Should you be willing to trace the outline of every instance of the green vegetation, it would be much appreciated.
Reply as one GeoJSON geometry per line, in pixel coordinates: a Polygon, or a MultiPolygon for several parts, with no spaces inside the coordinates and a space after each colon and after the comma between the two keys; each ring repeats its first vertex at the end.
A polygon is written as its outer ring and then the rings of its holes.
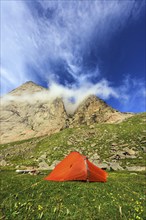
{"type": "Polygon", "coordinates": [[[115,149],[120,151],[126,147],[134,149],[137,153],[137,158],[132,158],[120,159],[120,163],[124,166],[129,165],[136,165],[145,166],[146,156],[142,148],[146,146],[146,130],[145,126],[146,118],[146,113],[142,114],[138,114],[121,123],[117,124],[95,124],[93,129],[89,126],[82,126],[78,128],[68,128],[50,136],[46,136],[38,138],[34,138],[29,140],[25,140],[13,143],[6,144],[0,145],[1,152],[3,156],[12,168],[17,165],[25,165],[27,166],[32,165],[34,166],[38,164],[37,159],[40,156],[45,153],[47,154],[49,165],[55,160],[62,160],[64,157],[66,155],[72,151],[78,151],[88,156],[89,158],[96,153],[100,156],[101,160],[102,161],[106,160],[107,162],[110,161],[110,157],[114,154],[113,150],[112,152],[113,144],[115,149]]]}
{"type": "Polygon", "coordinates": [[[84,219],[93,220],[104,220],[108,219],[115,220],[123,219],[128,220],[142,220],[146,219],[146,209],[144,209],[144,201],[145,197],[144,194],[145,178],[144,173],[135,174],[123,172],[110,172],[107,183],[92,183],[72,181],[73,182],[54,182],[44,181],[43,177],[47,174],[35,176],[31,176],[27,174],[17,174],[13,171],[1,171],[1,219],[10,220],[35,220],[39,219],[58,220],[80,220],[84,219]]]}

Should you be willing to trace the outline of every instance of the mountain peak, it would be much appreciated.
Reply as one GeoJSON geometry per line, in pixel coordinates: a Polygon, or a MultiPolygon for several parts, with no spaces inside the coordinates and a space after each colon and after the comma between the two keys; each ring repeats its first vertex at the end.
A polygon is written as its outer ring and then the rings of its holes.
{"type": "Polygon", "coordinates": [[[107,107],[109,107],[104,101],[95,95],[90,95],[84,99],[80,104],[77,109],[76,112],[81,111],[86,111],[87,109],[87,112],[89,108],[92,108],[92,111],[94,107],[96,110],[102,106],[107,107]]]}
{"type": "Polygon", "coordinates": [[[13,90],[8,94],[13,95],[21,95],[27,93],[32,94],[38,92],[40,92],[46,90],[44,87],[38,85],[32,81],[28,81],[26,82],[20,86],[13,90]]]}
{"type": "Polygon", "coordinates": [[[85,98],[87,99],[84,99],[84,103],[86,101],[98,100],[99,98],[95,95],[90,95],[85,98]]]}
{"type": "Polygon", "coordinates": [[[32,81],[26,81],[26,82],[21,85],[21,86],[26,85],[30,86],[28,85],[32,86],[30,85],[34,85],[39,86],[37,84],[32,81]]]}
{"type": "Polygon", "coordinates": [[[114,109],[101,99],[94,95],[90,95],[85,99],[83,101],[78,107],[76,110],[74,115],[73,116],[72,124],[73,126],[77,126],[79,124],[86,124],[88,125],[96,123],[110,123],[116,122],[122,120],[126,117],[121,113],[114,109]]]}

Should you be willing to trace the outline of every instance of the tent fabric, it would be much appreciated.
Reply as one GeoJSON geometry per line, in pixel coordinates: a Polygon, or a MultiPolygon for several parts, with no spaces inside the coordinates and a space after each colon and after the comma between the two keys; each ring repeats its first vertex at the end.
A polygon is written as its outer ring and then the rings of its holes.
{"type": "Polygon", "coordinates": [[[81,153],[75,152],[71,152],[66,158],[61,161],[47,177],[45,177],[45,180],[54,181],[63,181],[80,180],[94,182],[106,182],[107,178],[107,173],[103,170],[99,168],[89,161],[86,156],[79,154],[81,153]]]}

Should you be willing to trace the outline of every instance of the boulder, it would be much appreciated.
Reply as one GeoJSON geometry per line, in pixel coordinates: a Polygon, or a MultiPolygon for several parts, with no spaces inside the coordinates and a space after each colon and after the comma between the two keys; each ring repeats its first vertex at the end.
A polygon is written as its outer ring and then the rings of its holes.
{"type": "Polygon", "coordinates": [[[38,169],[39,170],[49,170],[49,166],[45,161],[41,161],[43,162],[40,162],[38,166],[39,166],[38,169]]]}
{"type": "MultiPolygon", "coordinates": [[[[107,170],[105,169],[109,169],[109,168],[108,164],[104,163],[98,163],[97,166],[102,169],[107,170]]],[[[95,163],[95,165],[96,165],[96,164],[95,163]]]]}
{"type": "Polygon", "coordinates": [[[95,130],[90,130],[89,133],[89,135],[94,135],[95,134],[95,130]]]}
{"type": "Polygon", "coordinates": [[[135,155],[136,153],[134,150],[130,149],[127,147],[123,149],[125,152],[124,154],[127,155],[125,154],[131,155],[135,155]]]}
{"type": "Polygon", "coordinates": [[[67,141],[67,145],[72,145],[72,142],[71,141],[67,141]]]}
{"type": "Polygon", "coordinates": [[[127,158],[134,159],[138,157],[134,155],[133,155],[126,155],[125,158],[127,158]]]}
{"type": "Polygon", "coordinates": [[[96,153],[90,157],[90,161],[93,162],[96,160],[99,160],[100,158],[100,156],[96,153]]]}
{"type": "Polygon", "coordinates": [[[127,165],[126,170],[131,171],[146,171],[146,167],[136,166],[128,167],[127,165]]]}
{"type": "Polygon", "coordinates": [[[53,170],[60,161],[56,160],[49,166],[49,168],[47,169],[52,170],[53,170]]]}
{"type": "Polygon", "coordinates": [[[6,166],[7,164],[7,163],[4,159],[0,161],[0,166],[6,166]]]}
{"type": "Polygon", "coordinates": [[[89,127],[90,129],[94,129],[95,128],[94,125],[90,125],[89,127]]]}
{"type": "Polygon", "coordinates": [[[115,152],[113,156],[109,157],[112,159],[119,160],[120,159],[131,158],[132,159],[137,158],[136,153],[137,152],[132,149],[130,149],[126,147],[126,149],[125,147],[123,151],[119,151],[115,152]]]}
{"type": "Polygon", "coordinates": [[[110,144],[113,146],[117,146],[119,144],[115,143],[110,144]]]}
{"type": "Polygon", "coordinates": [[[144,146],[141,147],[144,153],[146,153],[146,147],[144,146]]]}
{"type": "Polygon", "coordinates": [[[39,157],[38,160],[38,161],[42,161],[46,159],[47,158],[47,154],[45,153],[39,157]]]}
{"type": "Polygon", "coordinates": [[[111,147],[113,148],[110,148],[111,153],[112,152],[116,152],[116,148],[115,147],[111,147]]]}
{"type": "Polygon", "coordinates": [[[119,170],[125,170],[118,164],[120,163],[110,163],[109,166],[110,170],[116,171],[119,170]]]}
{"type": "Polygon", "coordinates": [[[120,151],[117,152],[112,156],[109,158],[117,160],[121,159],[125,159],[126,155],[125,157],[124,152],[120,151]]]}
{"type": "Polygon", "coordinates": [[[96,145],[96,143],[92,143],[91,146],[91,147],[95,147],[96,145]]]}
{"type": "Polygon", "coordinates": [[[126,144],[120,144],[120,147],[127,147],[129,145],[125,143],[126,144]]]}

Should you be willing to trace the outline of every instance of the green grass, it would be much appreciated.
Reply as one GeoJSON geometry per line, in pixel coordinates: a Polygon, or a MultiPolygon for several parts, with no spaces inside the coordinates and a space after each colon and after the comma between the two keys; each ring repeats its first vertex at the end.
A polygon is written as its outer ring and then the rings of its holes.
{"type": "Polygon", "coordinates": [[[13,171],[1,171],[1,219],[12,220],[35,220],[39,219],[58,220],[80,220],[84,219],[93,220],[117,220],[121,219],[130,220],[138,219],[142,220],[146,219],[146,211],[144,207],[144,201],[145,197],[144,193],[145,179],[144,173],[138,173],[137,175],[126,172],[110,172],[107,183],[92,183],[72,181],[73,182],[54,182],[44,181],[43,177],[47,174],[35,176],[31,176],[27,174],[17,174],[13,171]]]}

